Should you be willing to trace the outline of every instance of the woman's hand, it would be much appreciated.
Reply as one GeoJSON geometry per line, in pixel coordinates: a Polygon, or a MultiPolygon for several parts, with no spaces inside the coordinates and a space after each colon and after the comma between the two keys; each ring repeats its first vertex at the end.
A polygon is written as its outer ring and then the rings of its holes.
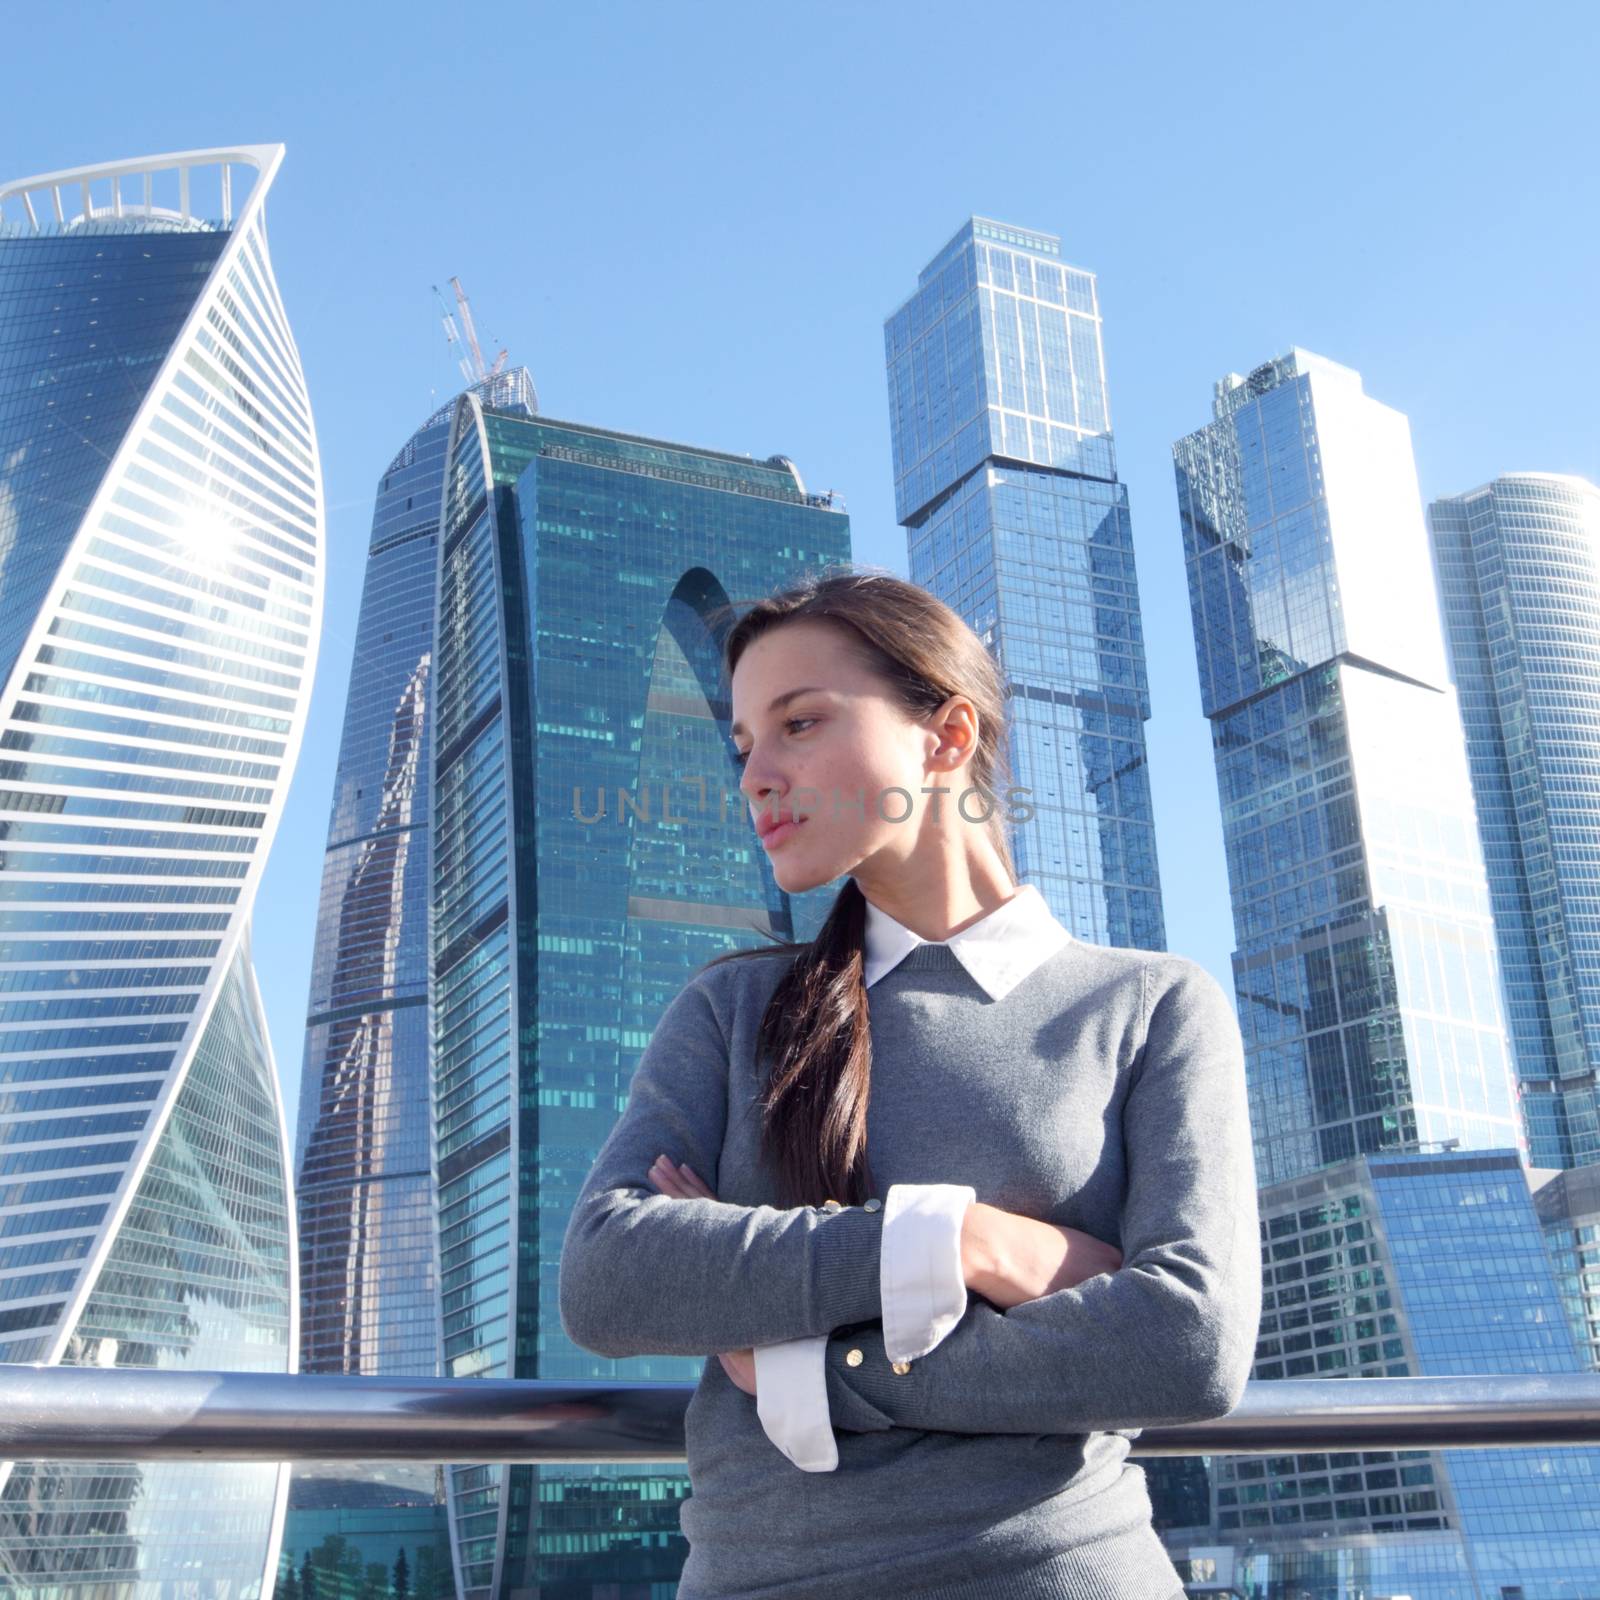
{"type": "MultiPolygon", "coordinates": [[[[717,1199],[715,1192],[686,1164],[675,1164],[663,1153],[657,1159],[647,1176],[652,1185],[660,1192],[671,1197],[717,1199]]],[[[718,1358],[731,1381],[745,1393],[755,1397],[757,1392],[753,1349],[743,1349],[730,1352],[718,1352],[718,1358]]]]}
{"type": "Polygon", "coordinates": [[[757,1384],[753,1348],[729,1352],[718,1352],[718,1358],[725,1372],[733,1383],[744,1392],[753,1397],[757,1397],[757,1384]]]}
{"type": "Polygon", "coordinates": [[[981,1202],[972,1203],[964,1216],[960,1242],[963,1275],[967,1287],[1003,1310],[1117,1270],[1122,1262],[1120,1250],[1082,1231],[1025,1217],[981,1202]]]}

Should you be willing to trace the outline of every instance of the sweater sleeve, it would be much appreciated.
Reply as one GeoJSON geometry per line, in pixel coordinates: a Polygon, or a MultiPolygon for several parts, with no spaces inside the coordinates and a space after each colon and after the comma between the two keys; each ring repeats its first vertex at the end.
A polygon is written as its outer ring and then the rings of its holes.
{"type": "Polygon", "coordinates": [[[826,1361],[831,1413],[836,1429],[873,1432],[896,1426],[958,1432],[1035,1434],[1127,1430],[1221,1416],[1239,1403],[1253,1357],[1261,1304],[1258,1211],[1241,1039],[1232,1004],[1218,983],[1197,963],[1168,955],[1145,965],[1147,1027],[1122,1116],[1127,1179],[1120,1238],[1121,1269],[1002,1311],[974,1294],[960,1323],[933,1352],[897,1374],[885,1356],[881,1326],[847,1330],[830,1338],[826,1361]]]}
{"type": "Polygon", "coordinates": [[[562,1245],[557,1296],[563,1328],[576,1344],[601,1356],[706,1355],[827,1334],[838,1326],[880,1315],[879,1264],[880,1214],[857,1208],[751,1206],[662,1195],[648,1183],[648,1170],[659,1154],[689,1165],[715,1190],[727,1118],[729,1065],[727,1041],[705,973],[697,974],[665,1009],[630,1081],[628,1104],[602,1146],[573,1207],[562,1245]]]}

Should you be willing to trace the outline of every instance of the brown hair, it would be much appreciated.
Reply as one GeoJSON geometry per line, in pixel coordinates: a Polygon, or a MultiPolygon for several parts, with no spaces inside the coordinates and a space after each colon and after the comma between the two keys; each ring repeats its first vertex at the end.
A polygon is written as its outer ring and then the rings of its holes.
{"type": "MultiPolygon", "coordinates": [[[[866,1148],[871,1052],[864,970],[867,899],[850,877],[812,941],[783,941],[717,956],[705,966],[784,951],[797,957],[775,988],[758,1031],[757,1053],[772,1062],[763,1102],[762,1147],[786,1206],[817,1204],[829,1198],[856,1205],[872,1195],[866,1148]]],[[[1004,754],[1006,711],[1003,681],[989,650],[959,614],[923,588],[894,576],[851,572],[814,577],[755,603],[730,630],[723,651],[728,680],[751,642],[776,628],[800,621],[822,621],[838,631],[844,648],[882,680],[910,720],[924,720],[954,694],[966,695],[976,710],[980,731],[966,774],[990,805],[987,829],[1013,883],[1016,876],[1004,814],[996,796],[1008,780],[1004,754]]]]}

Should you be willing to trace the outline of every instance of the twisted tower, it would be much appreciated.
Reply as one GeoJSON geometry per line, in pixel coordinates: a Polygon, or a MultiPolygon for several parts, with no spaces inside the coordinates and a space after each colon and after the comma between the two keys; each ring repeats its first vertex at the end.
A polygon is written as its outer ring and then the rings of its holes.
{"type": "MultiPolygon", "coordinates": [[[[0,186],[0,1070],[0,1361],[292,1371],[296,1341],[293,1224],[283,1112],[249,951],[249,914],[299,748],[314,669],[322,605],[323,488],[304,375],[270,264],[263,205],[284,150],[263,146],[189,152],[46,175],[0,186]]],[[[8,1593],[106,1597],[168,1591],[202,1570],[211,1593],[252,1596],[275,1565],[285,1478],[275,1465],[0,1464],[0,1584],[8,1593]]]]}

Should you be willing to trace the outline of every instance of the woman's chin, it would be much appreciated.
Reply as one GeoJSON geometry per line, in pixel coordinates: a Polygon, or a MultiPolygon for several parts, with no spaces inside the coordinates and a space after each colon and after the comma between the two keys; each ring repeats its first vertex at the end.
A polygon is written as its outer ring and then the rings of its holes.
{"type": "Polygon", "coordinates": [[[810,856],[802,856],[800,852],[790,849],[774,855],[772,859],[773,874],[778,886],[788,894],[799,894],[831,882],[840,875],[841,869],[820,853],[810,856]]]}
{"type": "Polygon", "coordinates": [[[784,892],[791,894],[802,893],[826,880],[818,877],[802,863],[786,861],[773,863],[773,873],[775,881],[784,892]]]}

